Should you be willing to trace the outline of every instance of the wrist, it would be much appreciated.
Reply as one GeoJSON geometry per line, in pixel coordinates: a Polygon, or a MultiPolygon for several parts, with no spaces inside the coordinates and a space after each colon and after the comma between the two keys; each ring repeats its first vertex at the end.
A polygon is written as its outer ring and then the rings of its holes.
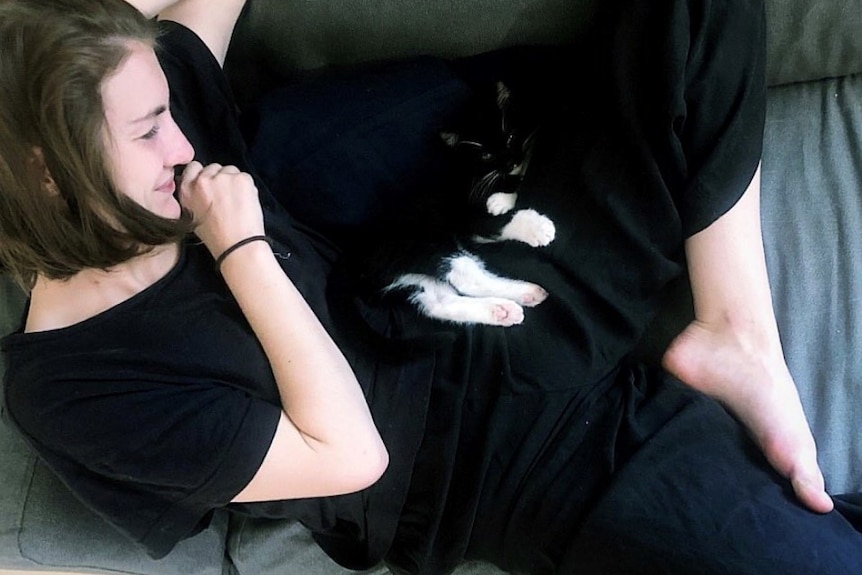
{"type": "Polygon", "coordinates": [[[253,244],[265,244],[271,253],[271,240],[265,235],[260,234],[249,236],[230,245],[223,250],[215,259],[214,265],[217,271],[221,271],[224,262],[236,252],[247,248],[253,244]]]}

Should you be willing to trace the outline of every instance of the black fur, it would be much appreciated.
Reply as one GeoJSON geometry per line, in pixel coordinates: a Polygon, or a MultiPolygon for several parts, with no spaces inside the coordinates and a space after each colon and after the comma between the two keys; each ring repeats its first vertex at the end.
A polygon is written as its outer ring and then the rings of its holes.
{"type": "MultiPolygon", "coordinates": [[[[364,247],[357,273],[366,296],[373,298],[389,296],[414,298],[421,289],[415,285],[398,285],[398,280],[406,274],[422,274],[447,284],[446,276],[453,256],[466,253],[479,242],[500,241],[500,233],[522,206],[517,202],[503,214],[490,214],[487,201],[495,193],[517,193],[525,174],[539,130],[537,115],[527,106],[522,106],[508,88],[500,83],[495,83],[478,96],[473,106],[466,111],[463,122],[452,130],[441,133],[441,146],[449,147],[451,160],[451,185],[428,197],[422,198],[404,214],[397,214],[374,238],[370,246],[364,247]]],[[[435,315],[425,310],[426,315],[435,315]]]]}

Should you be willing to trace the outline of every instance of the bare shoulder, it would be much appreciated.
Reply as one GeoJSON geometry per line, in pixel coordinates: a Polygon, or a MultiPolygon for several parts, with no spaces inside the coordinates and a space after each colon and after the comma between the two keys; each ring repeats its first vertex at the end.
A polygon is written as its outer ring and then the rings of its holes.
{"type": "Polygon", "coordinates": [[[216,2],[209,0],[181,0],[161,10],[158,14],[159,20],[168,20],[178,22],[195,32],[209,48],[220,64],[223,64],[235,25],[245,4],[245,0],[220,0],[216,2]]]}

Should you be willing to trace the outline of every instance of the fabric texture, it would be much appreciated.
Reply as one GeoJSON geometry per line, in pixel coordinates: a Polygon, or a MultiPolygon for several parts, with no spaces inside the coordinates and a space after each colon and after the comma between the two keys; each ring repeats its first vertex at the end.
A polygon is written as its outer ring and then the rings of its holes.
{"type": "MultiPolygon", "coordinates": [[[[118,572],[143,575],[162,575],[166,572],[196,575],[218,575],[222,573],[227,522],[224,517],[214,521],[208,529],[181,544],[170,557],[158,562],[153,560],[75,498],[50,470],[41,463],[32,449],[10,425],[0,396],[0,479],[0,563],[4,568],[107,572],[118,572]]],[[[6,334],[19,327],[24,307],[24,293],[6,276],[0,278],[0,333],[6,334]]],[[[4,368],[4,356],[0,353],[0,374],[4,368]]]]}
{"type": "Polygon", "coordinates": [[[439,133],[454,123],[470,98],[470,90],[442,59],[427,57],[347,69],[330,70],[277,89],[243,111],[242,122],[256,169],[265,181],[279,183],[271,188],[293,217],[319,230],[338,237],[355,237],[401,215],[417,196],[436,193],[447,184],[447,153],[439,133]]]}
{"type": "Polygon", "coordinates": [[[862,72],[862,0],[831,0],[827,2],[815,0],[771,0],[766,3],[770,32],[768,39],[769,71],[768,76],[771,85],[776,85],[844,76],[862,72]]]}
{"type": "Polygon", "coordinates": [[[254,382],[271,376],[263,353],[250,342],[228,318],[242,315],[236,305],[225,299],[219,302],[219,290],[200,282],[188,282],[187,267],[197,264],[196,273],[212,265],[207,253],[205,259],[186,255],[175,270],[151,289],[98,316],[65,329],[3,339],[3,348],[10,360],[5,391],[11,419],[37,445],[44,460],[84,502],[157,557],[164,556],[177,541],[208,525],[210,509],[228,503],[250,480],[265,455],[281,412],[254,382]],[[196,369],[183,369],[166,350],[185,349],[196,369]],[[190,325],[209,337],[191,337],[190,325]],[[211,313],[204,313],[202,303],[207,303],[211,313]],[[78,438],[70,446],[67,438],[78,438]]]}
{"type": "Polygon", "coordinates": [[[405,0],[345,2],[338,0],[284,3],[277,0],[256,0],[248,5],[237,27],[238,32],[225,66],[237,84],[244,86],[243,99],[251,99],[294,77],[298,72],[357,63],[387,61],[420,55],[454,58],[517,45],[558,44],[572,41],[585,32],[600,2],[596,0],[518,0],[509,2],[448,0],[419,4],[405,0]],[[257,65],[267,61],[267,69],[257,65]]]}
{"type": "Polygon", "coordinates": [[[763,165],[763,229],[774,302],[788,365],[794,376],[818,445],[819,457],[830,493],[858,492],[862,487],[862,437],[858,429],[862,379],[862,314],[858,302],[862,300],[862,242],[862,108],[862,74],[846,78],[781,87],[770,93],[763,165]]]}
{"type": "MultiPolygon", "coordinates": [[[[283,2],[276,0],[257,0],[250,4],[238,25],[239,32],[227,65],[245,96],[253,97],[248,88],[257,85],[257,95],[284,82],[302,71],[358,62],[388,60],[421,54],[452,58],[519,44],[560,44],[579,38],[592,20],[601,3],[596,0],[521,0],[514,2],[497,2],[482,0],[436,2],[418,7],[410,0],[283,2]]],[[[862,0],[767,0],[766,5],[769,22],[767,78],[771,86],[862,72],[862,0]]]]}

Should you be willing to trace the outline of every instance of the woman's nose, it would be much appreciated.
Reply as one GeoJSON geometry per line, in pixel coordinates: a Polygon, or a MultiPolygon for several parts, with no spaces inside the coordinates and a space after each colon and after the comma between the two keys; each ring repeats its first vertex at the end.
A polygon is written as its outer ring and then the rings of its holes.
{"type": "Polygon", "coordinates": [[[169,147],[166,159],[166,164],[172,167],[174,166],[187,164],[193,160],[195,152],[193,147],[182,131],[171,118],[170,123],[171,136],[168,142],[169,147]]]}

